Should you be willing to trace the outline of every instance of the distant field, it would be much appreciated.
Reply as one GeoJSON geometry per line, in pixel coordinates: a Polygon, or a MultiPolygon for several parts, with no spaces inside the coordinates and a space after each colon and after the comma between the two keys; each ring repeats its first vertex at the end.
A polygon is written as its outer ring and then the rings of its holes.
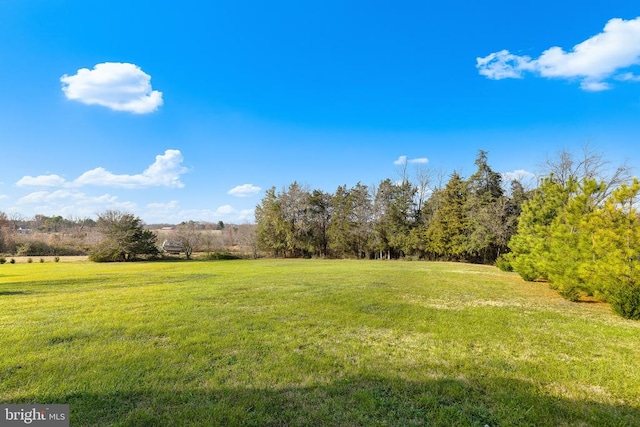
{"type": "Polygon", "coordinates": [[[359,261],[286,260],[166,262],[104,264],[38,262],[0,265],[0,403],[66,403],[71,406],[71,426],[117,425],[182,426],[236,425],[435,426],[640,426],[640,322],[627,321],[612,314],[606,304],[566,302],[544,284],[528,283],[492,267],[447,263],[359,261]]]}

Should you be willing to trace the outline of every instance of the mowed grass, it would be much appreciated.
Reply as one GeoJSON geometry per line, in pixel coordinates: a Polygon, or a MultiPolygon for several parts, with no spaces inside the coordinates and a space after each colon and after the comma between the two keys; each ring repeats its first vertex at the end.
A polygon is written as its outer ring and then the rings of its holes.
{"type": "Polygon", "coordinates": [[[71,425],[191,426],[240,425],[271,426],[289,425],[385,426],[640,426],[640,323],[617,318],[605,304],[571,303],[561,299],[544,284],[523,282],[517,275],[501,272],[494,267],[448,263],[308,260],[231,261],[99,264],[87,263],[37,263],[0,266],[0,403],[65,403],[71,406],[71,425]]]}

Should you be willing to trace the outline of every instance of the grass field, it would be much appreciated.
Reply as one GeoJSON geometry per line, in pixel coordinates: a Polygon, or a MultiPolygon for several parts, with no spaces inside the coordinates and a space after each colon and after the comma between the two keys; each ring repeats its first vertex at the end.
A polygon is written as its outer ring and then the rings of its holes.
{"type": "Polygon", "coordinates": [[[544,284],[523,282],[517,275],[501,272],[494,267],[446,263],[300,260],[243,260],[101,264],[84,262],[0,264],[0,403],[65,403],[71,406],[71,425],[194,426],[222,425],[395,426],[640,426],[640,323],[618,318],[605,304],[570,303],[560,298],[544,284]]]}

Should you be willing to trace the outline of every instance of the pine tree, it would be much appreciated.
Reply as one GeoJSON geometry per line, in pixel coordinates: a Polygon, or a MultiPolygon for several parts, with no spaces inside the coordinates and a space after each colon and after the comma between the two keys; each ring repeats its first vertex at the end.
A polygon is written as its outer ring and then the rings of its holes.
{"type": "Polygon", "coordinates": [[[567,202],[559,212],[549,227],[549,247],[547,269],[548,277],[553,288],[557,289],[563,297],[575,301],[579,299],[582,294],[593,295],[595,291],[592,281],[589,267],[594,261],[592,242],[592,232],[589,221],[605,188],[604,183],[599,183],[594,179],[584,179],[580,184],[570,179],[565,186],[569,194],[567,202]]]}
{"type": "Polygon", "coordinates": [[[557,182],[551,176],[542,180],[541,184],[534,192],[533,197],[522,205],[522,211],[518,220],[517,233],[509,240],[509,247],[512,252],[512,261],[513,267],[525,280],[548,279],[549,267],[549,256],[551,236],[550,229],[551,224],[567,203],[569,194],[565,187],[557,182]]]}
{"type": "Polygon", "coordinates": [[[640,192],[640,183],[635,178],[630,185],[624,184],[617,188],[606,201],[603,207],[592,216],[591,225],[593,236],[594,257],[596,261],[591,269],[593,280],[604,297],[610,301],[614,311],[624,317],[634,319],[640,319],[640,219],[636,206],[640,192]]]}

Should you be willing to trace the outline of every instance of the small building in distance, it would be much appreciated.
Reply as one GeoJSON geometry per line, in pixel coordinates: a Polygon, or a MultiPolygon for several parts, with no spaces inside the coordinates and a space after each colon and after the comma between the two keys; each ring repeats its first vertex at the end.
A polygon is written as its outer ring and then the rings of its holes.
{"type": "Polygon", "coordinates": [[[184,248],[181,242],[173,240],[164,240],[162,244],[162,250],[170,254],[179,254],[182,252],[184,252],[184,248]]]}

